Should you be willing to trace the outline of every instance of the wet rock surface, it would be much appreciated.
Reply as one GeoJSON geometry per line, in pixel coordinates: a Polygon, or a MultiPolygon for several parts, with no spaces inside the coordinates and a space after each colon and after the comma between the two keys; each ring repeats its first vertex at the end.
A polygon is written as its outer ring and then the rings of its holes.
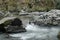
{"type": "MultiPolygon", "coordinates": [[[[40,25],[47,25],[47,24],[53,25],[53,24],[58,25],[59,22],[60,20],[58,20],[59,16],[57,16],[57,13],[56,14],[54,14],[56,11],[58,11],[58,10],[56,10],[51,13],[51,12],[46,12],[44,14],[42,14],[41,15],[39,14],[37,15],[37,14],[33,14],[33,15],[32,14],[29,14],[30,18],[28,16],[27,17],[24,16],[24,18],[22,18],[23,21],[21,22],[24,23],[26,25],[26,29],[23,27],[23,24],[21,26],[17,22],[18,26],[17,25],[15,25],[16,23],[14,23],[15,21],[14,20],[11,21],[11,23],[9,21],[10,25],[6,26],[6,28],[8,31],[7,31],[8,33],[16,33],[17,32],[17,34],[8,35],[12,37],[9,39],[9,38],[6,38],[4,37],[5,35],[2,34],[2,36],[0,36],[0,40],[20,40],[21,39],[21,40],[59,40],[57,39],[57,34],[58,34],[58,32],[60,30],[60,27],[56,26],[56,29],[55,26],[53,26],[53,28],[51,28],[52,26],[45,26],[44,28],[43,26],[40,25]],[[36,25],[30,23],[30,24],[28,23],[30,21],[30,18],[32,19],[32,22],[34,22],[36,25]],[[25,32],[25,33],[21,33],[21,32],[25,32]],[[56,15],[56,16],[53,16],[53,15],[56,15]],[[36,25],[39,25],[39,26],[36,26],[36,25]],[[52,18],[53,20],[51,20],[52,18]],[[28,26],[27,24],[29,24],[28,26]],[[54,22],[56,22],[54,23],[54,22]],[[13,24],[15,24],[13,25],[13,24]],[[23,30],[21,31],[21,30],[23,30]],[[27,30],[27,32],[26,31],[27,30]],[[14,37],[16,37],[14,38],[14,37]],[[53,15],[52,15],[53,14],[53,15]],[[32,15],[32,16],[31,15],[32,15]],[[56,16],[57,16],[57,17],[56,16]],[[57,21],[56,21],[57,20],[57,21]],[[14,22],[13,22],[14,21],[14,22]],[[57,23],[58,22],[58,23],[57,23]],[[55,23],[56,23],[56,24],[55,23]],[[31,24],[31,25],[30,24],[31,24]],[[23,28],[22,27],[23,27],[23,28]],[[3,37],[2,36],[3,36],[3,37]],[[4,39],[3,38],[4,38],[4,39]],[[17,39],[16,39],[17,38],[17,39]]],[[[5,24],[1,25],[1,27],[5,24]]],[[[0,23],[1,24],[5,22],[0,23]]],[[[58,14],[59,15],[59,13],[58,14]]],[[[40,12],[39,12],[40,13],[40,12]]],[[[15,19],[15,18],[14,19],[15,19]]],[[[5,20],[5,19],[4,19],[5,20]]]]}
{"type": "Polygon", "coordinates": [[[23,26],[9,26],[7,29],[7,33],[19,33],[26,32],[26,30],[27,29],[23,28],[23,26]]]}
{"type": "Polygon", "coordinates": [[[33,15],[33,19],[35,20],[33,20],[34,24],[41,25],[41,24],[46,25],[54,25],[52,26],[60,25],[60,10],[52,10],[48,12],[43,13],[45,14],[33,15]]]}
{"type": "Polygon", "coordinates": [[[26,32],[26,29],[24,28],[21,20],[17,18],[14,19],[9,21],[3,22],[5,23],[0,24],[0,31],[6,33],[4,32],[11,33],[15,33],[26,32]]]}
{"type": "Polygon", "coordinates": [[[57,36],[58,40],[60,40],[60,32],[58,32],[57,36]]]}
{"type": "Polygon", "coordinates": [[[5,33],[6,31],[5,27],[4,29],[4,24],[0,24],[0,32],[1,32],[5,33]]]}

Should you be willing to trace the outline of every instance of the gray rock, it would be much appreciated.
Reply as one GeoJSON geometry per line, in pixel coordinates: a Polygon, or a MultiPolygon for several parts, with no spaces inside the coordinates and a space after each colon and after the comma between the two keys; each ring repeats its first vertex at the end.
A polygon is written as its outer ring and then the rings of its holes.
{"type": "Polygon", "coordinates": [[[44,14],[36,16],[36,15],[32,18],[35,20],[32,20],[36,22],[34,23],[37,23],[39,25],[43,23],[45,25],[60,25],[60,10],[55,10],[57,9],[53,10],[52,10],[48,12],[45,12],[44,14]]]}
{"type": "Polygon", "coordinates": [[[0,19],[0,31],[4,33],[16,33],[21,32],[19,33],[23,32],[26,32],[26,30],[23,26],[23,25],[22,21],[18,18],[14,17],[9,18],[9,17],[5,18],[4,17],[1,21],[0,19]]]}
{"type": "Polygon", "coordinates": [[[60,31],[57,35],[58,40],[60,40],[60,31]]]}
{"type": "Polygon", "coordinates": [[[26,32],[26,29],[22,27],[24,26],[9,26],[6,28],[8,34],[9,33],[17,33],[26,32]]]}

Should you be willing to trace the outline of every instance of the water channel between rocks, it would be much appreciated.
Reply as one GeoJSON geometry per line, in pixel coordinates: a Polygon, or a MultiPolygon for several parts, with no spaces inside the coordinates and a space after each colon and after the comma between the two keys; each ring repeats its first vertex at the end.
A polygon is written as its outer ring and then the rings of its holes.
{"type": "Polygon", "coordinates": [[[11,34],[8,35],[11,37],[8,38],[7,39],[5,34],[0,34],[0,40],[58,40],[57,37],[58,32],[60,28],[58,27],[54,27],[50,28],[46,27],[39,27],[33,24],[29,25],[31,24],[27,24],[26,26],[27,32],[23,33],[11,34]]]}
{"type": "Polygon", "coordinates": [[[58,40],[57,37],[58,32],[60,31],[60,27],[55,26],[57,27],[53,27],[49,28],[51,27],[48,27],[44,26],[46,27],[34,25],[32,22],[32,24],[28,24],[29,20],[28,18],[24,20],[24,19],[25,18],[21,19],[22,20],[24,25],[25,25],[27,32],[23,33],[11,34],[9,34],[9,38],[6,38],[6,34],[0,34],[0,40],[58,40]]]}

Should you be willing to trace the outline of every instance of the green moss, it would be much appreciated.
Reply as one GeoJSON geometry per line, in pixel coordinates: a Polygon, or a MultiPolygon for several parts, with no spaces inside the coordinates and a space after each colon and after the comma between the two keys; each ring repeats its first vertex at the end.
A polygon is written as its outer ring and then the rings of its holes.
{"type": "Polygon", "coordinates": [[[4,24],[5,26],[9,25],[12,21],[13,20],[7,20],[9,21],[5,21],[4,24]]]}
{"type": "MultiPolygon", "coordinates": [[[[10,1],[4,0],[6,1],[6,5],[5,2],[0,3],[1,5],[0,6],[0,10],[5,11],[7,11],[12,10],[12,11],[17,9],[17,10],[21,11],[19,10],[23,9],[31,12],[32,11],[48,11],[55,8],[58,9],[60,9],[60,0],[39,0],[41,1],[37,0],[31,0],[33,1],[27,0],[27,2],[25,1],[25,3],[20,3],[19,1],[13,0],[8,0],[10,1]],[[25,6],[25,9],[24,8],[25,6]]],[[[24,1],[24,0],[23,0],[23,1],[24,1]]]]}

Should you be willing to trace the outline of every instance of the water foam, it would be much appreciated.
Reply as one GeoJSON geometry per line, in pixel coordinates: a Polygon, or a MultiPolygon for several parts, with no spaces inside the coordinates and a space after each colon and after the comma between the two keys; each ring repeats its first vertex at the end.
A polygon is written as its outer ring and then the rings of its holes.
{"type": "Polygon", "coordinates": [[[57,33],[58,32],[58,28],[46,28],[42,27],[42,28],[37,26],[33,24],[27,24],[26,27],[27,32],[23,33],[14,34],[10,34],[10,36],[14,37],[18,37],[23,40],[27,40],[32,39],[30,40],[34,39],[33,40],[39,39],[40,40],[42,39],[46,40],[47,39],[48,40],[48,36],[49,38],[50,36],[49,40],[50,38],[51,40],[56,38],[57,33]],[[54,36],[55,38],[53,38],[54,36]]]}
{"type": "Polygon", "coordinates": [[[28,24],[26,26],[26,30],[31,30],[36,31],[38,29],[33,23],[32,25],[28,24]]]}

